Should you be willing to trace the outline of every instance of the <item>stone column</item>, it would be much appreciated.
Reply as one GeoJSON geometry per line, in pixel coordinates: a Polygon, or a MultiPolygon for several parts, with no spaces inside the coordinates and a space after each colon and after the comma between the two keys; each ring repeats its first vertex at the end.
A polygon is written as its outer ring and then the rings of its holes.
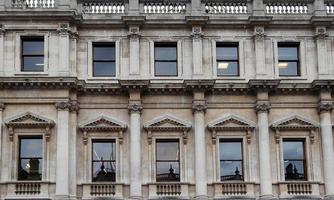
{"type": "Polygon", "coordinates": [[[328,35],[327,31],[325,26],[317,26],[315,32],[315,37],[317,50],[317,54],[318,74],[318,78],[321,79],[326,79],[331,78],[331,70],[330,66],[327,61],[328,61],[327,56],[326,38],[328,35]]]}
{"type": "Polygon", "coordinates": [[[130,43],[129,47],[130,57],[130,64],[129,75],[133,77],[133,76],[138,77],[140,76],[140,57],[139,59],[140,53],[140,37],[139,26],[137,25],[131,25],[133,26],[129,26],[129,32],[128,36],[130,41],[128,42],[130,43]]]}
{"type": "Polygon", "coordinates": [[[272,185],[271,161],[270,156],[270,150],[271,152],[270,143],[269,131],[268,118],[268,114],[271,107],[269,101],[267,92],[258,92],[258,98],[257,103],[255,108],[257,113],[258,127],[259,154],[258,152],[259,157],[260,189],[260,198],[269,198],[267,199],[273,198],[272,185]]]}
{"type": "Polygon", "coordinates": [[[266,78],[267,74],[266,68],[265,65],[265,40],[264,27],[262,26],[255,26],[254,29],[254,43],[256,59],[256,77],[259,78],[266,78]]]}
{"type": "Polygon", "coordinates": [[[59,63],[58,70],[58,74],[61,76],[68,76],[69,74],[69,65],[70,45],[70,31],[69,24],[64,24],[66,23],[58,25],[60,26],[58,30],[59,36],[59,42],[58,40],[59,46],[59,57],[58,61],[59,63]]]}
{"type": "Polygon", "coordinates": [[[140,117],[141,111],[143,107],[142,106],[140,99],[140,94],[139,94],[139,98],[134,99],[131,97],[138,95],[138,93],[134,93],[136,94],[130,94],[129,106],[128,107],[130,114],[130,198],[128,199],[142,199],[141,172],[142,174],[141,167],[141,136],[140,117]]]}
{"type": "MultiPolygon", "coordinates": [[[[334,167],[334,159],[333,138],[331,118],[331,112],[333,105],[331,99],[320,98],[319,106],[318,107],[320,115],[320,123],[321,139],[323,159],[324,178],[325,188],[325,198],[332,199],[334,199],[334,175],[333,171],[334,167]]],[[[330,93],[326,96],[330,97],[330,93]]]]}
{"type": "MultiPolygon", "coordinates": [[[[69,147],[69,178],[70,176],[69,185],[69,189],[70,199],[76,200],[77,198],[77,151],[77,139],[77,117],[79,110],[78,102],[75,100],[71,100],[73,101],[70,101],[71,106],[70,109],[70,117],[69,138],[69,143],[71,144],[69,147]]],[[[81,156],[83,155],[78,155],[81,156]]]]}
{"type": "Polygon", "coordinates": [[[194,78],[198,78],[203,77],[202,57],[202,48],[203,50],[202,41],[202,27],[197,25],[196,25],[192,27],[192,38],[193,44],[192,48],[193,52],[193,76],[194,78]]]}
{"type": "Polygon", "coordinates": [[[56,107],[58,112],[57,115],[57,147],[56,176],[56,189],[55,200],[69,200],[69,179],[70,175],[69,170],[73,170],[69,168],[69,148],[70,114],[71,103],[69,101],[60,102],[56,103],[56,107]]]}
{"type": "MultiPolygon", "coordinates": [[[[2,155],[2,141],[4,137],[3,136],[3,110],[5,109],[5,105],[4,103],[0,103],[0,154],[1,156],[2,155]]],[[[4,170],[0,170],[0,180],[4,180],[2,176],[2,174],[4,170]]],[[[3,162],[3,158],[4,157],[0,156],[0,164],[1,163],[3,162]]],[[[2,166],[1,164],[0,166],[2,166]]]]}
{"type": "Polygon", "coordinates": [[[4,72],[4,65],[5,67],[4,63],[5,57],[4,58],[5,49],[4,51],[5,47],[5,38],[4,40],[5,33],[5,29],[4,29],[2,24],[0,24],[0,76],[3,76],[4,72]]]}
{"type": "Polygon", "coordinates": [[[194,98],[192,107],[194,115],[194,132],[195,148],[194,146],[195,152],[195,171],[196,191],[196,195],[195,199],[201,199],[199,200],[207,199],[207,171],[206,148],[205,125],[205,118],[206,102],[204,98],[204,92],[194,92],[194,98]]]}

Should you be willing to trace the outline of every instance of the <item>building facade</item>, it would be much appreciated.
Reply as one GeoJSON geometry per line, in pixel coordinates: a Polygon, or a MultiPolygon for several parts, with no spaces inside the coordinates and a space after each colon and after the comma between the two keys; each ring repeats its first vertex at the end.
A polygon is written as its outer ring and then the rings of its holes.
{"type": "Polygon", "coordinates": [[[320,199],[334,199],[334,167],[332,93],[334,86],[334,1],[327,0],[109,0],[0,0],[0,199],[85,199],[320,199]]]}

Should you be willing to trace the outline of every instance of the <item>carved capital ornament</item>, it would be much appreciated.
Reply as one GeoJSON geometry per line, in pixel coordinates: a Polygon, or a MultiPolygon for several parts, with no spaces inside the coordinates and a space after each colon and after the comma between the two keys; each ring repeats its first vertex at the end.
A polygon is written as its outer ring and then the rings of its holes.
{"type": "Polygon", "coordinates": [[[330,101],[320,101],[318,104],[318,109],[319,113],[331,112],[331,111],[333,107],[333,103],[330,101]]]}
{"type": "Polygon", "coordinates": [[[269,112],[271,108],[271,104],[267,101],[263,101],[265,102],[257,102],[255,106],[255,109],[257,113],[261,113],[266,112],[264,113],[269,113],[269,112]]]}

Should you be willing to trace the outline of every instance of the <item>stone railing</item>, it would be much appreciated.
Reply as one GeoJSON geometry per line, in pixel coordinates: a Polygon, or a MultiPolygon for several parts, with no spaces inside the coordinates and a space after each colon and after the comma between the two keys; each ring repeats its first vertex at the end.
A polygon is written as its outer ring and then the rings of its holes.
{"type": "Polygon", "coordinates": [[[90,183],[86,184],[83,184],[83,198],[101,197],[105,197],[122,198],[123,196],[123,186],[122,184],[112,183],[90,183]]]}
{"type": "Polygon", "coordinates": [[[125,13],[125,6],[124,2],[92,2],[86,1],[84,2],[83,3],[83,13],[92,14],[121,14],[125,13]]]}
{"type": "Polygon", "coordinates": [[[326,8],[327,14],[334,14],[334,1],[332,4],[331,2],[327,2],[326,4],[326,8]]]}
{"type": "Polygon", "coordinates": [[[182,198],[183,197],[187,198],[189,196],[188,189],[188,184],[184,183],[174,182],[167,182],[165,183],[153,183],[149,184],[149,194],[150,198],[154,198],[152,199],[163,197],[178,197],[182,198]]]}
{"type": "Polygon", "coordinates": [[[187,12],[187,7],[186,2],[179,1],[181,2],[173,1],[169,1],[171,2],[165,1],[145,1],[147,2],[143,2],[143,12],[146,14],[183,14],[187,12]]]}
{"type": "Polygon", "coordinates": [[[212,14],[247,14],[248,10],[247,6],[247,2],[232,3],[230,2],[215,2],[209,3],[211,2],[206,2],[205,5],[205,13],[212,14]]]}
{"type": "Polygon", "coordinates": [[[285,1],[286,2],[270,2],[266,3],[266,13],[269,14],[278,14],[282,15],[299,14],[306,14],[310,11],[309,10],[307,2],[303,2],[297,3],[285,1]]]}
{"type": "Polygon", "coordinates": [[[315,195],[319,195],[319,184],[314,182],[296,182],[290,181],[292,182],[285,182],[279,183],[279,188],[281,197],[296,196],[297,195],[304,196],[315,195]]]}
{"type": "Polygon", "coordinates": [[[54,8],[55,6],[55,0],[12,0],[12,7],[17,8],[50,8],[54,8]]]}
{"type": "Polygon", "coordinates": [[[214,193],[216,198],[222,197],[237,196],[253,196],[254,194],[254,183],[244,182],[236,182],[232,181],[234,182],[220,182],[214,183],[214,193]]]}
{"type": "Polygon", "coordinates": [[[49,188],[51,184],[49,182],[35,181],[20,181],[16,182],[11,182],[7,183],[7,197],[17,198],[28,197],[48,197],[50,188],[49,188]]]}

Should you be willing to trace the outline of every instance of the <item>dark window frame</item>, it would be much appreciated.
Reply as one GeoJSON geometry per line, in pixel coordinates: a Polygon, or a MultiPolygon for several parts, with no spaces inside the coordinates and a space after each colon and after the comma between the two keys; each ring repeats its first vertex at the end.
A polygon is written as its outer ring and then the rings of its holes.
{"type": "MultiPolygon", "coordinates": [[[[235,179],[238,181],[244,181],[245,177],[244,172],[244,149],[243,138],[220,138],[219,140],[219,144],[224,143],[240,143],[241,149],[241,160],[237,159],[232,159],[234,160],[228,159],[220,159],[220,154],[219,157],[219,165],[220,165],[219,169],[221,170],[221,163],[225,161],[230,161],[241,162],[241,168],[242,166],[241,173],[242,171],[241,178],[242,179],[235,179]]],[[[236,181],[234,180],[222,180],[222,177],[220,173],[220,181],[236,181]]],[[[220,148],[219,151],[220,153],[220,148]]]]}
{"type": "Polygon", "coordinates": [[[300,43],[296,42],[278,42],[277,45],[278,50],[277,51],[278,53],[280,47],[291,48],[296,48],[297,52],[297,59],[285,60],[287,59],[280,59],[280,57],[279,53],[278,54],[278,64],[282,62],[282,63],[287,62],[295,62],[297,66],[297,74],[295,75],[282,75],[279,73],[279,69],[278,67],[278,72],[280,77],[299,77],[301,76],[300,61],[300,43]]]}
{"type": "Polygon", "coordinates": [[[306,145],[306,139],[304,138],[283,138],[283,160],[284,176],[284,180],[287,181],[294,181],[299,180],[306,181],[308,180],[307,165],[306,145]],[[286,171],[284,165],[284,164],[286,160],[295,161],[303,161],[304,178],[296,179],[287,179],[286,176],[286,171]],[[302,142],[303,144],[303,159],[285,159],[284,156],[284,142],[302,142]]]}
{"type": "Polygon", "coordinates": [[[155,42],[154,45],[154,76],[157,77],[178,77],[178,48],[177,50],[178,45],[177,42],[155,42]],[[156,63],[158,62],[175,62],[176,66],[176,74],[170,75],[158,75],[156,72],[156,63]],[[156,48],[159,47],[174,47],[175,49],[175,60],[166,60],[168,59],[160,60],[156,59],[156,48]]]}
{"type": "Polygon", "coordinates": [[[42,161],[43,162],[43,157],[44,147],[43,136],[41,135],[29,135],[27,136],[19,136],[18,139],[19,144],[18,161],[18,167],[17,171],[18,175],[17,178],[18,180],[33,181],[41,181],[43,177],[43,164],[42,165],[40,179],[24,179],[19,176],[20,171],[21,167],[21,160],[26,159],[38,159],[42,161]],[[24,140],[28,140],[30,139],[40,139],[42,142],[42,147],[41,151],[42,153],[42,157],[22,157],[21,154],[21,148],[22,146],[21,141],[24,140]]]}
{"type": "Polygon", "coordinates": [[[21,71],[24,72],[44,72],[45,68],[45,51],[44,47],[45,43],[45,39],[44,36],[21,36],[21,71]],[[27,41],[36,41],[43,42],[43,54],[25,54],[24,51],[24,42],[27,41]],[[43,69],[41,70],[26,70],[25,67],[24,58],[27,57],[43,57],[43,69]]]}
{"type": "Polygon", "coordinates": [[[117,68],[116,63],[116,43],[114,42],[93,42],[92,45],[92,76],[95,77],[116,77],[117,68]],[[109,62],[113,62],[115,66],[115,75],[95,75],[95,64],[96,62],[100,63],[109,62]],[[103,60],[95,59],[94,54],[95,48],[98,47],[113,47],[114,49],[115,54],[114,55],[114,59],[107,59],[103,60]]]}
{"type": "Polygon", "coordinates": [[[217,75],[219,77],[236,77],[240,76],[240,64],[239,59],[240,61],[239,54],[239,43],[237,42],[217,42],[216,45],[216,59],[217,67],[216,65],[217,75]],[[218,59],[217,49],[221,47],[235,47],[237,50],[237,59],[218,59]],[[219,74],[218,71],[218,63],[220,62],[236,62],[237,64],[237,74],[230,74],[232,75],[226,74],[219,74]]]}
{"type": "Polygon", "coordinates": [[[156,182],[180,182],[181,180],[181,176],[180,178],[181,173],[180,156],[180,152],[178,155],[178,159],[176,160],[159,160],[158,157],[157,152],[158,154],[158,143],[169,143],[167,142],[173,143],[177,143],[178,145],[179,153],[180,151],[180,140],[178,138],[172,139],[162,139],[158,138],[160,139],[156,139],[155,144],[155,168],[156,168],[155,172],[156,182]],[[174,180],[157,180],[157,167],[159,162],[165,163],[166,162],[176,162],[178,163],[179,171],[179,177],[174,180]]]}
{"type": "Polygon", "coordinates": [[[91,166],[92,182],[116,182],[116,166],[117,162],[116,158],[117,152],[116,143],[116,139],[92,139],[91,146],[92,155],[91,156],[91,166]],[[98,181],[93,180],[94,178],[94,163],[97,162],[101,162],[101,160],[94,160],[94,143],[114,143],[115,147],[115,159],[113,160],[103,160],[103,162],[108,162],[115,163],[115,168],[114,175],[115,179],[114,180],[98,181]]]}

